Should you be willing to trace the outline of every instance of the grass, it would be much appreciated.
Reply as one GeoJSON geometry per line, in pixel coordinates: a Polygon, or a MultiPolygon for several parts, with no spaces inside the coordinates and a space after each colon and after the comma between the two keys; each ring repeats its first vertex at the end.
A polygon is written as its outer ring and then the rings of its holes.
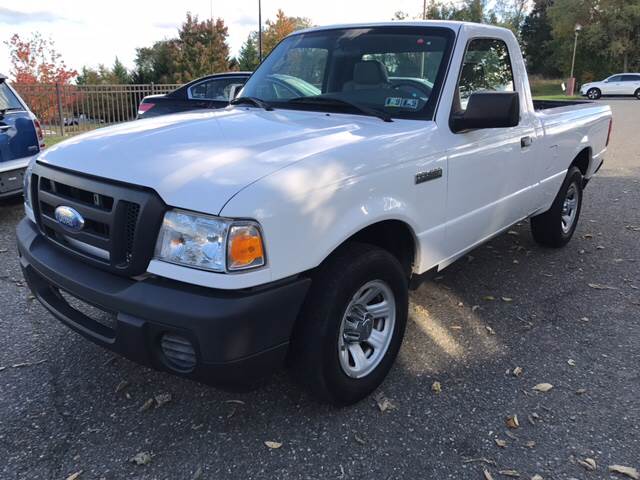
{"type": "Polygon", "coordinates": [[[582,99],[582,97],[574,95],[575,96],[568,96],[563,94],[561,95],[540,95],[534,96],[534,100],[578,100],[582,99]]]}
{"type": "Polygon", "coordinates": [[[45,143],[46,147],[50,147],[66,139],[70,138],[75,135],[64,135],[66,136],[58,135],[48,135],[46,136],[45,137],[45,143]]]}

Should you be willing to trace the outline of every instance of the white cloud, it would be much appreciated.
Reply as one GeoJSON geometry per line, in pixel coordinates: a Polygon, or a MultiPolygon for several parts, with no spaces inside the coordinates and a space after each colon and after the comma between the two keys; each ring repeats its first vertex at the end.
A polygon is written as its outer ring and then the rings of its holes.
{"type": "MultiPolygon", "coordinates": [[[[26,37],[36,31],[51,37],[68,65],[79,70],[83,65],[96,66],[101,63],[111,65],[116,56],[129,68],[133,67],[136,47],[150,46],[154,41],[174,36],[187,11],[208,18],[213,6],[213,15],[224,19],[229,28],[229,41],[233,56],[237,53],[250,31],[258,28],[257,0],[236,0],[232,2],[217,0],[188,0],[179,2],[152,0],[110,0],[106,2],[71,0],[30,0],[16,3],[14,8],[0,8],[0,42],[7,41],[14,32],[26,37]]],[[[391,19],[395,11],[404,10],[416,15],[422,8],[422,0],[396,0],[392,2],[364,0],[326,0],[315,2],[296,0],[262,0],[263,20],[274,18],[278,8],[283,9],[287,15],[309,17],[316,25],[369,21],[383,21],[391,19]]],[[[8,73],[10,68],[8,49],[3,44],[0,50],[0,72],[8,73]]]]}

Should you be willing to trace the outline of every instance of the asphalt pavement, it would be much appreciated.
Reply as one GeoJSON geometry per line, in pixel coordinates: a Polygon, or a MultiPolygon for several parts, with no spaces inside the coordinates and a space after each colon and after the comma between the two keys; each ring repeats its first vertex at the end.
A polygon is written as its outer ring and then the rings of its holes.
{"type": "Polygon", "coordinates": [[[614,134],[604,167],[588,186],[579,227],[572,242],[562,250],[542,249],[533,242],[527,222],[475,250],[413,293],[408,330],[400,357],[379,392],[389,401],[371,398],[343,410],[318,404],[293,383],[285,372],[277,375],[259,390],[242,394],[225,392],[138,366],[97,347],[58,323],[31,296],[23,281],[16,256],[14,227],[24,213],[19,201],[0,203],[0,479],[66,479],[79,471],[78,479],[224,479],[458,479],[511,478],[586,479],[631,478],[607,472],[610,465],[640,467],[640,100],[608,100],[614,111],[614,134]],[[508,417],[517,416],[518,428],[507,428],[508,417]],[[553,385],[546,393],[533,389],[539,383],[553,385]],[[377,404],[392,406],[382,412],[377,404]]]}

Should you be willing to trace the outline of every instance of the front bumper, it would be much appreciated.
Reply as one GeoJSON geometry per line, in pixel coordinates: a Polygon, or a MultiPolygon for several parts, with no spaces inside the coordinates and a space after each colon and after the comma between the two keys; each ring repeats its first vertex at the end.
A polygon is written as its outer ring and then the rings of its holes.
{"type": "Polygon", "coordinates": [[[20,159],[0,163],[0,199],[15,196],[23,193],[24,173],[32,157],[28,157],[20,159]]]}
{"type": "Polygon", "coordinates": [[[16,228],[21,267],[28,284],[36,298],[61,322],[90,340],[135,362],[160,370],[166,371],[206,383],[231,387],[249,384],[279,368],[284,362],[292,329],[310,283],[309,278],[298,278],[264,287],[235,291],[225,291],[200,287],[160,278],[130,279],[95,268],[67,254],[40,234],[36,225],[24,218],[16,228]],[[190,342],[195,352],[195,366],[187,371],[177,367],[162,353],[161,340],[165,334],[177,335],[190,342]],[[60,291],[113,314],[114,326],[110,328],[71,306],[60,291]]]}

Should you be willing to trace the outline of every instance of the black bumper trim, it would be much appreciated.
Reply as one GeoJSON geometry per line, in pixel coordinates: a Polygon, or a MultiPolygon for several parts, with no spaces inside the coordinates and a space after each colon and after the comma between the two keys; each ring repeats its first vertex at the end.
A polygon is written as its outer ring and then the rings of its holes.
{"type": "Polygon", "coordinates": [[[216,385],[232,385],[249,383],[279,368],[285,359],[292,330],[310,283],[309,278],[297,278],[259,288],[233,291],[210,289],[154,277],[138,281],[97,269],[68,254],[41,235],[35,224],[24,218],[17,227],[18,250],[24,275],[36,298],[61,322],[92,341],[138,363],[216,385]],[[166,332],[176,333],[190,340],[196,350],[197,366],[190,372],[179,372],[166,362],[159,348],[161,335],[166,332]],[[110,329],[69,306],[58,291],[63,290],[84,301],[116,314],[115,329],[110,329]]]}

